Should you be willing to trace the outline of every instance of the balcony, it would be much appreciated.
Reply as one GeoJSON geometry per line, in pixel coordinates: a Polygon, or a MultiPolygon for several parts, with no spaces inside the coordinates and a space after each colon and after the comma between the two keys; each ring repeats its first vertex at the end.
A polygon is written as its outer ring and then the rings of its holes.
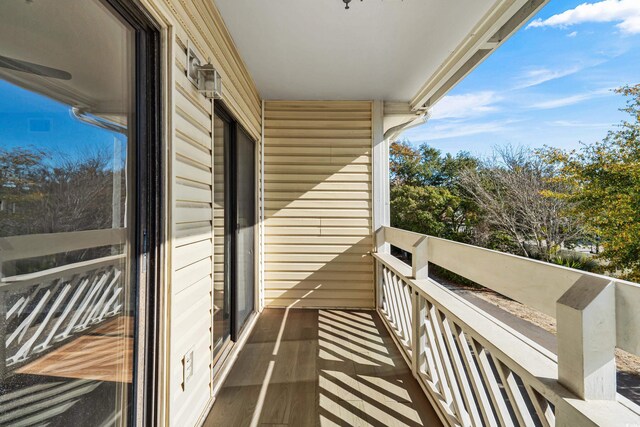
{"type": "Polygon", "coordinates": [[[0,147],[0,236],[0,425],[279,426],[347,425],[400,426],[640,426],[640,402],[617,393],[616,349],[640,356],[640,285],[390,227],[389,144],[406,128],[425,121],[434,104],[546,4],[547,0],[358,1],[346,12],[342,1],[129,0],[61,0],[54,2],[0,2],[0,44],[12,57],[0,56],[0,96],[0,131],[11,127],[10,143],[0,147]],[[430,266],[438,266],[554,319],[558,332],[544,345],[499,310],[459,294],[430,275],[430,266]],[[95,142],[102,156],[86,157],[88,139],[95,142]],[[411,255],[408,263],[393,255],[399,250],[411,255]]]}
{"type": "Polygon", "coordinates": [[[639,405],[616,393],[614,347],[633,348],[637,340],[625,334],[616,337],[616,323],[630,324],[634,319],[640,288],[634,284],[457,243],[386,227],[377,232],[377,311],[265,309],[225,382],[204,425],[217,426],[230,419],[233,425],[452,425],[542,425],[607,425],[612,416],[619,425],[636,425],[640,415],[639,405]],[[459,273],[508,296],[556,316],[558,323],[558,355],[427,276],[428,261],[459,273]],[[387,252],[389,244],[412,253],[413,265],[407,265],[387,252]],[[592,337],[600,336],[596,346],[592,337]]]}
{"type": "MultiPolygon", "coordinates": [[[[640,289],[639,285],[392,228],[384,227],[376,233],[376,291],[377,311],[272,309],[263,311],[223,383],[205,425],[216,426],[233,419],[231,425],[435,425],[605,425],[610,416],[632,425],[638,421],[640,407],[616,393],[614,347],[635,351],[638,337],[621,326],[637,322],[640,289]],[[558,324],[558,355],[426,276],[430,261],[556,317],[558,324]],[[412,253],[411,267],[388,253],[389,244],[412,253]]],[[[67,378],[58,398],[47,403],[44,408],[52,412],[73,403],[73,396],[93,393],[100,384],[131,382],[131,367],[105,364],[110,357],[116,357],[130,330],[121,294],[121,255],[114,255],[55,269],[2,279],[2,301],[7,309],[3,373],[67,378]]],[[[123,232],[108,230],[46,236],[4,238],[6,260],[91,247],[98,242],[106,245],[118,242],[123,232]]],[[[30,415],[19,404],[21,395],[6,394],[3,401],[19,408],[1,415],[6,422],[30,415]]]]}

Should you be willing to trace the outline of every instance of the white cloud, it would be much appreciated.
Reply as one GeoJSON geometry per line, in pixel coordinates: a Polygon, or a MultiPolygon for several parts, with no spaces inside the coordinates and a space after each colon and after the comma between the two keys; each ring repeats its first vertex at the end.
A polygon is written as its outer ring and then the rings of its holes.
{"type": "Polygon", "coordinates": [[[477,92],[458,95],[450,95],[445,97],[432,107],[431,114],[431,120],[448,119],[458,119],[476,117],[488,113],[497,111],[499,109],[495,104],[501,100],[500,96],[494,92],[490,91],[477,92]]]}
{"type": "Polygon", "coordinates": [[[460,137],[480,134],[497,133],[509,129],[509,124],[517,122],[516,120],[498,120],[494,121],[488,121],[477,123],[464,123],[456,122],[439,125],[430,124],[432,126],[426,125],[421,129],[417,129],[413,132],[409,131],[407,135],[411,140],[424,141],[436,140],[460,137]]]}
{"type": "Polygon", "coordinates": [[[568,120],[556,120],[547,123],[554,126],[562,127],[575,128],[606,128],[612,124],[610,123],[604,123],[588,122],[568,120]]]}
{"type": "Polygon", "coordinates": [[[576,37],[578,33],[577,31],[573,31],[573,32],[567,34],[567,37],[571,38],[575,38],[576,37]]]}
{"type": "Polygon", "coordinates": [[[568,10],[562,13],[554,15],[544,20],[537,19],[530,23],[527,28],[546,27],[559,27],[561,28],[584,23],[592,23],[617,22],[616,27],[620,29],[623,33],[632,34],[640,34],[640,1],[636,0],[605,0],[593,3],[583,3],[573,9],[568,10]]]}
{"type": "Polygon", "coordinates": [[[542,110],[558,108],[577,104],[590,99],[604,96],[611,95],[611,91],[608,89],[602,89],[573,95],[569,96],[561,97],[545,101],[535,103],[530,105],[530,108],[537,109],[542,109],[542,110]]]}
{"type": "Polygon", "coordinates": [[[538,68],[527,71],[520,78],[520,83],[516,85],[516,89],[522,89],[534,86],[553,80],[565,77],[576,73],[585,68],[582,66],[574,66],[569,68],[558,70],[553,70],[546,68],[538,68]]]}

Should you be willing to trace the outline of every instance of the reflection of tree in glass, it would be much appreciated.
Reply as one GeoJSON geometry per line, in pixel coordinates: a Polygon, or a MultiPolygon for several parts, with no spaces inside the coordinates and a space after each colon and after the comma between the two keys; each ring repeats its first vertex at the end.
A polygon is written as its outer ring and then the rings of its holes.
{"type": "MultiPolygon", "coordinates": [[[[116,180],[122,189],[120,199],[120,209],[115,211],[125,212],[124,205],[126,197],[125,184],[125,174],[123,170],[114,170],[111,156],[104,150],[94,150],[75,157],[59,154],[54,155],[33,147],[23,148],[0,149],[0,199],[2,206],[0,213],[0,237],[44,233],[61,233],[75,231],[104,229],[111,228],[113,223],[113,187],[116,180]]],[[[39,260],[37,267],[32,266],[33,262],[16,269],[34,271],[48,266],[59,265],[111,254],[111,248],[97,248],[76,253],[62,254],[47,260],[39,260]]]]}

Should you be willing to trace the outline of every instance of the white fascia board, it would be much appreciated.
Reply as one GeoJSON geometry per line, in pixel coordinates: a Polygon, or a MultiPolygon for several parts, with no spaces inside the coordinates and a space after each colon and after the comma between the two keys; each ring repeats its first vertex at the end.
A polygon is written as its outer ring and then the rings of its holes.
{"type": "Polygon", "coordinates": [[[493,8],[485,15],[468,35],[427,81],[412,99],[410,105],[413,110],[427,109],[434,104],[505,41],[519,29],[550,0],[502,0],[496,2],[493,8]]]}

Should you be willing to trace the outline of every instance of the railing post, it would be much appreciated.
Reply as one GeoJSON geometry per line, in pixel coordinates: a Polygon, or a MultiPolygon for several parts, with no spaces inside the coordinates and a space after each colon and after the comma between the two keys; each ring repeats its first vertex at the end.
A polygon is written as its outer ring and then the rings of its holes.
{"type": "Polygon", "coordinates": [[[616,370],[615,357],[616,335],[615,284],[607,279],[594,277],[583,276],[557,300],[557,308],[558,375],[559,382],[584,400],[616,400],[616,370]]]}
{"type": "MultiPolygon", "coordinates": [[[[376,260],[375,263],[375,287],[376,307],[381,309],[383,304],[383,292],[382,288],[383,274],[383,268],[381,263],[376,260]]],[[[375,248],[377,253],[390,253],[390,245],[386,242],[385,235],[385,227],[381,226],[376,230],[375,235],[375,248]]]]}
{"type": "Polygon", "coordinates": [[[424,279],[428,279],[428,256],[427,252],[428,238],[429,237],[425,236],[419,240],[415,243],[412,249],[412,274],[413,278],[417,280],[424,279]]]}
{"type": "Polygon", "coordinates": [[[414,377],[418,378],[424,367],[424,349],[423,331],[426,314],[426,304],[424,300],[417,291],[413,291],[412,294],[412,370],[414,377]]]}
{"type": "Polygon", "coordinates": [[[377,229],[375,233],[375,245],[377,253],[390,253],[390,245],[386,242],[385,233],[385,227],[383,226],[377,229]]]}

